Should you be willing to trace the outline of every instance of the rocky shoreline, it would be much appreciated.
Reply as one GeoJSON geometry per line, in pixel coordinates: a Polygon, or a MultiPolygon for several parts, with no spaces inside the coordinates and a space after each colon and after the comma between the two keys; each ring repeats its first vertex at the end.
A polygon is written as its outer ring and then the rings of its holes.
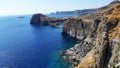
{"type": "Polygon", "coordinates": [[[93,41],[96,39],[94,39],[96,36],[95,32],[96,33],[97,31],[96,30],[100,22],[101,21],[97,19],[94,21],[95,23],[88,22],[90,23],[85,22],[80,19],[76,20],[78,19],[72,19],[70,20],[69,18],[69,21],[66,21],[63,27],[63,34],[67,33],[67,34],[80,40],[80,42],[73,47],[65,51],[61,51],[61,53],[65,59],[66,60],[68,60],[71,64],[72,62],[73,66],[78,65],[80,61],[81,61],[83,57],[85,57],[86,54],[91,50],[92,50],[92,49],[94,46],[93,41]]]}
{"type": "Polygon", "coordinates": [[[77,16],[69,18],[52,18],[42,14],[34,14],[32,18],[30,23],[34,25],[49,25],[55,28],[60,28],[56,26],[58,25],[56,24],[62,23],[64,24],[62,30],[63,28],[62,33],[65,34],[69,35],[72,37],[79,39],[79,43],[77,44],[73,47],[67,50],[62,51],[60,52],[63,56],[63,58],[67,61],[72,64],[72,68],[120,68],[120,1],[118,0],[114,0],[114,1],[107,5],[97,9],[96,11],[79,16],[77,16]]]}
{"type": "Polygon", "coordinates": [[[118,1],[113,1],[113,2],[106,6],[100,8],[96,11],[95,12],[80,16],[71,18],[65,21],[64,23],[63,30],[63,34],[67,34],[80,40],[80,42],[73,47],[67,50],[59,52],[63,55],[63,57],[64,59],[73,64],[73,68],[107,68],[114,68],[112,67],[118,68],[120,67],[119,62],[120,64],[120,44],[119,46],[120,40],[120,36],[119,38],[120,32],[120,25],[119,27],[120,21],[120,2],[118,1]]]}

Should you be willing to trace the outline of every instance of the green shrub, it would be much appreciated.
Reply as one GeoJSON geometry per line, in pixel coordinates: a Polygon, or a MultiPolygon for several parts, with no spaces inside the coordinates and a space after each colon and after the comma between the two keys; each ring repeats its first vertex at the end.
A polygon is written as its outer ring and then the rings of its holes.
{"type": "Polygon", "coordinates": [[[110,63],[111,68],[115,68],[115,63],[113,62],[110,63]]]}

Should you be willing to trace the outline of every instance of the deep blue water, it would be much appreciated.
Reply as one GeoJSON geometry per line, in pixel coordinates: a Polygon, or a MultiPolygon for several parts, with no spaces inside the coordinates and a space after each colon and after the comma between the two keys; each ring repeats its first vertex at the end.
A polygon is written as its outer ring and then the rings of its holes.
{"type": "MultiPolygon", "coordinates": [[[[59,51],[68,49],[69,48],[73,46],[76,42],[76,40],[68,36],[62,35],[61,33],[62,29],[61,28],[57,29],[53,28],[49,26],[34,26],[29,24],[31,16],[32,15],[26,15],[25,18],[16,18],[19,16],[10,16],[0,17],[0,68],[69,68],[69,66],[70,64],[66,62],[62,59],[62,57],[59,53],[59,51]]],[[[58,25],[61,27],[62,27],[62,25],[58,25]]]]}

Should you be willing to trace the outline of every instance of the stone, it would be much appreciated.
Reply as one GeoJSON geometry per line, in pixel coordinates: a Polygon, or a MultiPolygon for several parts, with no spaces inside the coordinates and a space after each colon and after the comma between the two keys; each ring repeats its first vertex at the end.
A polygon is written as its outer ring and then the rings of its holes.
{"type": "Polygon", "coordinates": [[[114,66],[117,68],[120,68],[120,62],[114,66]]]}

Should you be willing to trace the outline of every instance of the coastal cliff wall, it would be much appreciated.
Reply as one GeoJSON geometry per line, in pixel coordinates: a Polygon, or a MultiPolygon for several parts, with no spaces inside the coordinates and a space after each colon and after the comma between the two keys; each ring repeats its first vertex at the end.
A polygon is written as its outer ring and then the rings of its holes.
{"type": "Polygon", "coordinates": [[[97,35],[96,32],[97,34],[97,30],[101,21],[101,19],[98,19],[98,18],[92,21],[86,21],[85,19],[85,21],[80,18],[81,19],[77,18],[70,18],[72,19],[67,19],[69,20],[65,21],[63,28],[63,32],[61,33],[66,34],[67,34],[78,39],[79,39],[79,43],[77,44],[73,47],[65,51],[61,51],[61,52],[64,56],[65,60],[67,60],[74,65],[78,65],[79,64],[79,60],[80,62],[84,56],[85,57],[86,54],[90,51],[91,51],[94,46],[93,40],[94,41],[97,35]]]}
{"type": "Polygon", "coordinates": [[[76,68],[119,68],[120,66],[120,32],[120,2],[118,1],[113,3],[113,2],[106,6],[102,7],[95,12],[91,13],[90,13],[86,15],[81,16],[72,18],[65,21],[63,28],[63,34],[67,34],[80,40],[80,42],[73,47],[65,51],[61,51],[61,53],[65,59],[66,60],[73,64],[73,67],[76,68]]]}

